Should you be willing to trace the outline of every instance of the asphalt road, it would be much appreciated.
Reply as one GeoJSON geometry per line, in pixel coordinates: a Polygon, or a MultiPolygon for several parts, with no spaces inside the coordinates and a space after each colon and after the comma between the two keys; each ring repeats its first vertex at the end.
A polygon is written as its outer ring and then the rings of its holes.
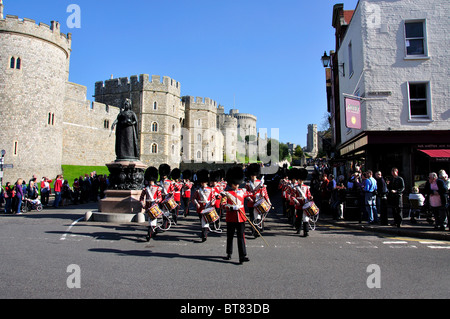
{"type": "Polygon", "coordinates": [[[178,225],[147,243],[145,239],[146,225],[130,224],[121,225],[82,221],[84,213],[97,206],[93,203],[83,206],[71,206],[67,209],[48,209],[40,213],[33,212],[17,216],[0,215],[0,295],[4,298],[48,298],[53,299],[92,298],[199,299],[241,299],[264,300],[268,299],[331,298],[347,299],[374,298],[449,298],[450,276],[448,270],[450,258],[450,242],[392,237],[320,224],[306,239],[297,235],[280,213],[270,213],[263,236],[269,245],[260,238],[255,239],[247,236],[247,249],[250,262],[239,265],[236,242],[232,260],[225,261],[226,234],[210,233],[207,242],[201,243],[199,219],[192,213],[186,218],[180,217],[178,225]]]}

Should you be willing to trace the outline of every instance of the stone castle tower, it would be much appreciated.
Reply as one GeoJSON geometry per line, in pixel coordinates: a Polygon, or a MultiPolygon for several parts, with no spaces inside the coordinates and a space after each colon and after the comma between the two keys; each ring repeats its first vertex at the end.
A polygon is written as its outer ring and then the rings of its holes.
{"type": "Polygon", "coordinates": [[[158,166],[163,163],[167,163],[171,166],[178,166],[180,161],[181,139],[181,128],[184,118],[184,106],[181,102],[180,93],[181,86],[180,83],[168,77],[164,76],[161,82],[161,77],[153,74],[150,79],[148,74],[143,74],[138,77],[134,75],[129,78],[113,79],[95,83],[95,101],[109,105],[120,106],[126,98],[131,98],[133,110],[138,117],[139,125],[140,158],[142,162],[148,165],[158,166]]]}
{"type": "MultiPolygon", "coordinates": [[[[71,50],[71,34],[61,34],[59,22],[52,21],[50,25],[42,23],[37,25],[34,20],[26,18],[20,19],[16,16],[9,15],[3,16],[3,3],[0,3],[0,104],[2,116],[0,118],[0,147],[6,151],[5,163],[14,164],[14,169],[25,173],[22,177],[26,180],[32,173],[45,172],[53,175],[61,171],[62,147],[53,147],[61,144],[63,134],[64,100],[65,89],[68,78],[71,50]]],[[[5,178],[9,172],[5,170],[5,178]]]]}

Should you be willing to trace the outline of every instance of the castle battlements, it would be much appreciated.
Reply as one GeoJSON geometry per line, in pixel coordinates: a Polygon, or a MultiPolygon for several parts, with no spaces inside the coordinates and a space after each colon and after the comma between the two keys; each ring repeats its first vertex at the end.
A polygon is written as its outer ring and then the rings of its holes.
{"type": "Polygon", "coordinates": [[[217,102],[207,97],[199,97],[187,96],[183,96],[183,100],[187,109],[203,110],[208,111],[216,112],[216,114],[220,106],[219,106],[217,102]]]}
{"type": "Polygon", "coordinates": [[[11,15],[6,15],[5,19],[0,19],[0,33],[6,33],[30,36],[55,44],[65,52],[67,57],[70,57],[72,35],[71,33],[65,34],[60,32],[60,23],[52,20],[50,25],[43,23],[36,24],[36,20],[25,18],[21,19],[17,16],[11,15]]]}
{"type": "Polygon", "coordinates": [[[181,88],[180,82],[166,76],[163,76],[161,81],[161,76],[157,75],[152,75],[151,77],[147,74],[141,74],[139,77],[135,75],[128,77],[115,78],[103,81],[99,81],[95,83],[95,97],[110,94],[119,94],[136,91],[148,91],[165,92],[180,96],[181,88]]]}

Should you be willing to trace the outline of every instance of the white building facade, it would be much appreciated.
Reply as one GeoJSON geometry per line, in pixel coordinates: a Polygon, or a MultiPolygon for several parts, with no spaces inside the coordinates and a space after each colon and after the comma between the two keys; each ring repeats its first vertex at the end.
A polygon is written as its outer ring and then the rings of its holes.
{"type": "MultiPolygon", "coordinates": [[[[363,161],[366,169],[379,170],[388,176],[392,167],[398,167],[408,186],[420,181],[431,171],[442,169],[449,169],[449,158],[444,156],[450,147],[450,119],[449,86],[448,81],[450,74],[448,49],[450,45],[449,29],[450,1],[444,0],[434,0],[424,1],[418,0],[396,1],[360,0],[357,5],[342,37],[337,44],[337,64],[334,69],[339,75],[339,106],[340,120],[333,125],[339,126],[341,135],[336,147],[338,158],[350,161],[363,161]],[[349,128],[346,122],[346,101],[349,97],[360,102],[360,128],[349,128]]],[[[340,14],[333,11],[333,16],[340,14]]]]}

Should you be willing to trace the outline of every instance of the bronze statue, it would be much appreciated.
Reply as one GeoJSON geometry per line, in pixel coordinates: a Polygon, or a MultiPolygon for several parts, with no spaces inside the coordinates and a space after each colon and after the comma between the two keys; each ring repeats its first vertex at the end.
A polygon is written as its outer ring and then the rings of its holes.
{"type": "Polygon", "coordinates": [[[135,113],[131,109],[132,104],[131,99],[126,99],[124,102],[123,107],[111,127],[111,132],[116,126],[116,140],[115,145],[116,161],[138,161],[139,159],[138,139],[137,126],[137,117],[135,113]]]}

